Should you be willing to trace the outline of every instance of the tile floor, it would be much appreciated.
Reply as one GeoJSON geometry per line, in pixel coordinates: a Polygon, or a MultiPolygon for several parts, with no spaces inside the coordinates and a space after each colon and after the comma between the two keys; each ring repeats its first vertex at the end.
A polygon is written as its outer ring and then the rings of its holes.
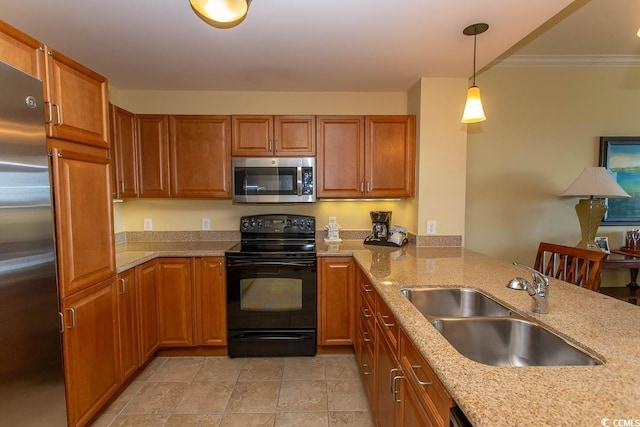
{"type": "Polygon", "coordinates": [[[271,358],[183,357],[157,357],[149,364],[95,422],[93,427],[148,426],[218,426],[222,427],[287,426],[332,426],[371,427],[374,423],[365,392],[358,371],[355,354],[343,355],[320,355],[313,357],[271,358]]]}

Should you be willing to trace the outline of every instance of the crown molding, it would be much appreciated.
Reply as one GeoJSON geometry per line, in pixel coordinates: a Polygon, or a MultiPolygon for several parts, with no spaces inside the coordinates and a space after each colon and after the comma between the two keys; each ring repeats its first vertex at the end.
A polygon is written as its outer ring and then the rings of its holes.
{"type": "Polygon", "coordinates": [[[640,66],[640,55],[513,55],[502,60],[498,59],[495,65],[497,67],[600,67],[631,67],[640,66]]]}

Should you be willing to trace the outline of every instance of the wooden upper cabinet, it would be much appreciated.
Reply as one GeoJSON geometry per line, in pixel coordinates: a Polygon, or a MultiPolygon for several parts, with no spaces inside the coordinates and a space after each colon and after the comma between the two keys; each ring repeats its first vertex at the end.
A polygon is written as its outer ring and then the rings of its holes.
{"type": "Polygon", "coordinates": [[[45,98],[49,103],[47,124],[48,136],[105,148],[109,148],[109,136],[108,86],[106,78],[52,49],[46,46],[46,93],[45,98]]]}
{"type": "Polygon", "coordinates": [[[53,154],[53,172],[57,253],[60,293],[63,298],[115,274],[115,265],[112,202],[109,161],[105,150],[49,139],[48,142],[53,154]]]}
{"type": "Polygon", "coordinates": [[[213,116],[201,115],[195,116],[171,115],[169,119],[169,132],[171,197],[195,197],[230,198],[231,166],[230,116],[213,116]]]}
{"type": "Polygon", "coordinates": [[[169,120],[167,115],[136,115],[137,146],[138,170],[137,178],[139,197],[169,197],[169,145],[168,124],[169,120]]]}
{"type": "Polygon", "coordinates": [[[317,116],[317,197],[361,197],[364,183],[363,179],[364,173],[364,116],[317,116]]]}
{"type": "Polygon", "coordinates": [[[349,198],[410,197],[414,195],[415,167],[415,116],[318,116],[317,121],[317,178],[317,196],[321,198],[326,197],[349,198]]]}
{"type": "Polygon", "coordinates": [[[365,172],[364,176],[366,197],[410,197],[414,195],[415,167],[415,116],[365,116],[365,172]]]}
{"type": "Polygon", "coordinates": [[[114,178],[113,177],[115,195],[120,198],[129,197],[137,197],[138,193],[137,178],[137,162],[138,158],[135,128],[135,115],[132,113],[114,105],[110,105],[111,139],[112,144],[111,151],[112,166],[114,178]]]}
{"type": "Polygon", "coordinates": [[[4,62],[40,80],[44,80],[45,67],[44,64],[44,44],[9,25],[3,21],[0,21],[0,61],[4,62]]]}
{"type": "Polygon", "coordinates": [[[316,151],[315,142],[315,116],[281,116],[259,115],[233,115],[232,120],[232,156],[314,156],[316,151]]]}

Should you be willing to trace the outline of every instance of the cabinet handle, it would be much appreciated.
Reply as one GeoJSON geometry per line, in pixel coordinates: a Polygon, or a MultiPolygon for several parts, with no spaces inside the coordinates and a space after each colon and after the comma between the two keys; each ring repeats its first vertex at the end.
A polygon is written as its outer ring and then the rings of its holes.
{"type": "Polygon", "coordinates": [[[361,283],[361,287],[363,291],[369,293],[367,292],[372,292],[373,289],[368,286],[367,285],[363,283],[362,285],[361,283]]]}
{"type": "Polygon", "coordinates": [[[71,314],[71,325],[67,327],[67,329],[71,329],[75,327],[76,326],[75,309],[73,308],[69,308],[65,309],[71,314]]]}
{"type": "Polygon", "coordinates": [[[273,151],[273,142],[272,140],[268,140],[268,151],[273,151]]]}
{"type": "Polygon", "coordinates": [[[368,308],[364,307],[363,306],[362,311],[361,309],[363,317],[367,318],[371,318],[372,316],[368,308]]]}
{"type": "Polygon", "coordinates": [[[121,193],[124,193],[125,191],[125,185],[123,180],[120,180],[120,187],[121,193]]]}
{"type": "Polygon", "coordinates": [[[124,295],[126,292],[126,283],[124,279],[123,278],[119,278],[120,284],[121,284],[120,289],[120,295],[124,295]]]}
{"type": "Polygon", "coordinates": [[[432,382],[428,381],[424,381],[420,380],[415,370],[421,368],[421,366],[419,365],[411,365],[411,372],[414,378],[418,383],[419,385],[423,386],[427,386],[432,384],[432,382]]]}
{"type": "Polygon", "coordinates": [[[60,126],[61,124],[61,118],[60,107],[58,104],[54,103],[51,104],[56,107],[56,122],[53,123],[54,126],[60,126]]]}
{"type": "Polygon", "coordinates": [[[379,314],[379,319],[384,326],[388,328],[396,325],[393,323],[388,323],[384,320],[390,316],[384,316],[386,315],[379,314]]]}
{"type": "Polygon", "coordinates": [[[231,191],[231,184],[228,180],[225,184],[225,191],[226,193],[230,193],[231,191]]]}
{"type": "Polygon", "coordinates": [[[402,375],[397,375],[399,376],[395,376],[392,381],[392,390],[393,398],[394,402],[399,403],[403,402],[402,401],[402,400],[397,398],[397,393],[398,391],[396,385],[396,380],[406,378],[402,375]]]}
{"type": "Polygon", "coordinates": [[[52,107],[53,109],[52,103],[49,101],[44,101],[44,105],[45,103],[47,106],[48,115],[47,116],[45,119],[45,124],[48,124],[53,122],[53,112],[52,107]]]}
{"type": "Polygon", "coordinates": [[[361,181],[360,184],[360,193],[364,193],[364,181],[361,181]]]}
{"type": "Polygon", "coordinates": [[[223,265],[221,261],[219,264],[219,275],[221,276],[223,275],[222,266],[223,265]]]}
{"type": "Polygon", "coordinates": [[[275,152],[278,152],[279,151],[278,146],[278,140],[275,140],[274,142],[274,146],[275,152]]]}
{"type": "Polygon", "coordinates": [[[368,334],[369,335],[367,331],[362,331],[361,334],[361,336],[364,342],[368,342],[367,343],[372,341],[371,338],[367,338],[368,334]]]}
{"type": "Polygon", "coordinates": [[[371,375],[371,372],[368,371],[369,365],[368,363],[363,363],[362,366],[362,373],[365,375],[371,375]]]}
{"type": "Polygon", "coordinates": [[[391,393],[394,393],[394,373],[399,371],[401,369],[397,368],[391,368],[389,372],[389,381],[391,393]]]}
{"type": "Polygon", "coordinates": [[[371,190],[371,186],[370,181],[367,181],[366,184],[366,191],[368,194],[371,190]]]}
{"type": "Polygon", "coordinates": [[[40,51],[43,52],[45,51],[44,46],[41,45],[39,48],[40,51]]]}
{"type": "Polygon", "coordinates": [[[49,56],[53,56],[53,54],[51,50],[47,50],[47,55],[49,56]]]}

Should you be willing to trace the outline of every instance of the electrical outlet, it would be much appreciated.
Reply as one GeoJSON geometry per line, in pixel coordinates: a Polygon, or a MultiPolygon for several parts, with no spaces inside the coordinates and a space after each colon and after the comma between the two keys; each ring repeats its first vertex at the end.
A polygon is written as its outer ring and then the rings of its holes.
{"type": "Polygon", "coordinates": [[[144,219],[144,231],[152,231],[153,229],[153,223],[152,219],[144,219]]]}
{"type": "Polygon", "coordinates": [[[429,272],[434,272],[435,270],[435,260],[433,259],[427,259],[426,266],[426,271],[429,272]]]}
{"type": "Polygon", "coordinates": [[[207,231],[211,230],[211,225],[210,218],[202,218],[201,223],[201,228],[203,231],[207,231]]]}
{"type": "Polygon", "coordinates": [[[428,220],[427,223],[427,235],[435,235],[436,233],[436,221],[434,220],[428,220]]]}

